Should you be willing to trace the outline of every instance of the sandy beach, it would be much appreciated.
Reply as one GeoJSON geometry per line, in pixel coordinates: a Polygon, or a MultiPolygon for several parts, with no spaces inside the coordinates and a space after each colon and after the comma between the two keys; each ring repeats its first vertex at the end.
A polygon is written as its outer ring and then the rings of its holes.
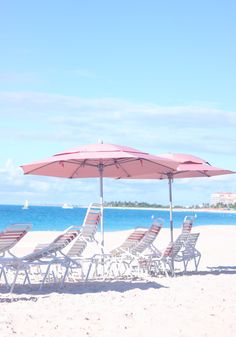
{"type": "MultiPolygon", "coordinates": [[[[172,278],[161,277],[153,277],[148,280],[134,280],[94,281],[74,283],[67,283],[65,287],[59,290],[51,285],[46,286],[40,291],[28,286],[18,285],[12,295],[8,294],[5,287],[1,285],[0,290],[0,306],[1,310],[0,329],[2,337],[13,336],[86,336],[99,337],[114,336],[141,337],[154,335],[163,337],[176,336],[182,337],[203,336],[227,337],[236,335],[235,314],[236,316],[236,226],[215,226],[197,226],[193,228],[192,232],[200,232],[197,248],[202,255],[198,273],[190,272],[186,275],[178,275],[172,278]]],[[[14,253],[19,256],[29,253],[37,243],[47,242],[57,236],[57,232],[32,232],[26,235],[15,248],[14,253]]],[[[120,244],[130,231],[110,232],[105,235],[105,244],[108,250],[120,244]]],[[[169,240],[169,230],[165,228],[161,230],[155,244],[160,249],[164,249],[169,240]]],[[[175,229],[174,235],[178,236],[179,230],[175,229]]]]}

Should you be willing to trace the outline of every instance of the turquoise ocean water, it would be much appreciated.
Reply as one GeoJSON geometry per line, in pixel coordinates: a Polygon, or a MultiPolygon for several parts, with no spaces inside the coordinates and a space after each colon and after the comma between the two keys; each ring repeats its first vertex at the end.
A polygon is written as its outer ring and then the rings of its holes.
{"type": "MultiPolygon", "coordinates": [[[[21,205],[0,205],[0,230],[13,223],[30,223],[33,225],[32,230],[38,231],[53,230],[61,231],[71,225],[81,225],[83,221],[86,212],[85,208],[64,209],[60,207],[36,206],[30,206],[29,209],[24,210],[21,205]]],[[[138,226],[149,226],[152,221],[152,216],[164,218],[164,227],[169,228],[169,212],[164,210],[150,210],[128,209],[104,209],[104,225],[105,231],[114,231],[131,229],[138,226]]],[[[216,224],[221,225],[236,225],[236,213],[201,212],[196,213],[185,211],[184,212],[174,211],[173,215],[174,227],[177,228],[181,226],[183,220],[186,215],[197,215],[195,226],[216,224]]]]}

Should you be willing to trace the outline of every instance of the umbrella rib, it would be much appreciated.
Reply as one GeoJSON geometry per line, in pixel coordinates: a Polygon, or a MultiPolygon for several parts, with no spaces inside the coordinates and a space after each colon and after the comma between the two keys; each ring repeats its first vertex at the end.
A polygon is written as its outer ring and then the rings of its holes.
{"type": "MultiPolygon", "coordinates": [[[[172,171],[171,172],[175,171],[174,170],[173,168],[169,167],[158,162],[155,162],[155,161],[140,157],[141,158],[136,158],[128,159],[124,158],[123,161],[121,158],[117,158],[116,161],[118,160],[122,160],[122,163],[121,164],[119,162],[119,165],[123,164],[123,163],[127,163],[137,161],[144,161],[152,163],[167,169],[172,171]]],[[[105,167],[111,166],[114,164],[112,163],[108,164],[104,164],[105,167]]],[[[117,163],[118,165],[118,162],[116,162],[117,163]]]]}
{"type": "MultiPolygon", "coordinates": [[[[198,172],[201,176],[202,174],[202,177],[212,177],[204,171],[197,170],[195,171],[194,170],[192,171],[184,170],[186,171],[182,171],[174,172],[173,175],[176,176],[180,174],[191,172],[198,172]]],[[[189,178],[191,178],[190,176],[189,178]]]]}
{"type": "MultiPolygon", "coordinates": [[[[85,161],[84,161],[81,163],[80,161],[76,161],[70,160],[71,161],[59,160],[55,160],[57,161],[53,161],[49,163],[43,164],[40,166],[38,166],[38,167],[28,171],[29,172],[23,173],[26,174],[30,174],[38,170],[49,166],[53,164],[62,162],[66,163],[75,164],[76,165],[80,164],[79,168],[83,165],[85,161]]],[[[98,165],[94,164],[89,164],[91,163],[85,165],[95,167],[98,165]]],[[[78,167],[76,170],[71,177],[73,177],[73,176],[78,169],[78,167]]]]}
{"type": "Polygon", "coordinates": [[[196,171],[198,172],[202,174],[202,175],[208,177],[212,177],[208,174],[206,173],[208,172],[202,171],[196,171]]]}
{"type": "MultiPolygon", "coordinates": [[[[72,179],[80,168],[81,168],[82,164],[81,162],[77,168],[76,166],[76,168],[70,177],[72,179]]],[[[71,162],[71,164],[77,164],[72,162],[71,162]]]]}
{"type": "MultiPolygon", "coordinates": [[[[71,178],[73,177],[83,164],[84,165],[93,167],[97,167],[97,164],[92,164],[90,161],[89,163],[84,160],[79,160],[73,159],[71,160],[57,160],[46,163],[41,165],[36,168],[32,169],[25,173],[26,174],[32,174],[40,169],[42,169],[48,167],[53,164],[58,163],[67,163],[77,165],[75,164],[79,165],[70,177],[71,178]]],[[[172,172],[175,170],[172,168],[167,166],[153,160],[146,159],[146,158],[139,157],[137,158],[118,158],[115,160],[115,164],[119,166],[127,176],[128,177],[132,176],[122,167],[122,164],[138,161],[142,162],[143,161],[151,163],[163,168],[167,169],[167,170],[172,172]]],[[[114,162],[110,163],[103,163],[104,167],[114,166],[114,162]]],[[[155,171],[159,173],[159,170],[155,171]]],[[[166,174],[164,173],[162,172],[162,174],[166,174]]],[[[102,163],[102,158],[101,161],[102,163]]]]}
{"type": "Polygon", "coordinates": [[[55,163],[53,162],[51,163],[49,163],[39,166],[38,167],[28,171],[29,172],[23,173],[25,174],[29,174],[38,170],[39,169],[41,169],[45,167],[49,166],[53,163],[55,163]]]}
{"type": "Polygon", "coordinates": [[[80,163],[80,166],[87,164],[85,165],[87,166],[97,167],[97,164],[95,164],[87,163],[87,160],[78,160],[74,159],[76,160],[61,160],[56,162],[63,162],[71,164],[79,165],[80,163]]]}
{"type": "Polygon", "coordinates": [[[82,163],[78,163],[75,161],[70,161],[70,164],[76,164],[74,165],[78,164],[80,166],[78,166],[70,177],[71,178],[73,178],[82,166],[86,166],[97,167],[99,166],[96,164],[86,163],[86,161],[85,159],[82,163]]]}
{"type": "Polygon", "coordinates": [[[139,158],[140,160],[144,160],[155,164],[160,166],[169,170],[171,170],[172,173],[174,170],[174,169],[168,166],[164,165],[160,163],[154,162],[156,161],[146,159],[144,158],[145,159],[139,158]]]}
{"type": "Polygon", "coordinates": [[[127,176],[128,178],[130,176],[128,172],[122,167],[120,163],[116,163],[115,161],[116,166],[117,164],[122,171],[123,169],[123,171],[127,176]]]}
{"type": "MultiPolygon", "coordinates": [[[[114,163],[116,167],[117,166],[128,176],[126,177],[130,177],[130,175],[127,170],[125,170],[122,166],[122,164],[128,163],[139,160],[143,160],[141,159],[137,158],[139,159],[122,159],[124,160],[120,159],[116,160],[115,159],[113,163],[110,163],[106,165],[105,163],[104,165],[105,167],[114,166],[114,163]],[[119,161],[123,160],[122,161],[122,163],[121,163],[117,160],[121,160],[119,161]]],[[[118,179],[121,177],[116,178],[118,179]]]]}

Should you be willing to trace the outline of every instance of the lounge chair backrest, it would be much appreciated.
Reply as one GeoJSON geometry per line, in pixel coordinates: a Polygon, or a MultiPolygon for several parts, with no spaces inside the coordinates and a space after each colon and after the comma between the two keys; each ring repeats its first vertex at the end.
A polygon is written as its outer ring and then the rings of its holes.
{"type": "Polygon", "coordinates": [[[99,223],[100,223],[101,215],[101,206],[102,205],[93,203],[91,204],[90,204],[86,213],[83,224],[81,228],[81,236],[87,241],[94,241],[94,237],[97,231],[99,223]]]}
{"type": "Polygon", "coordinates": [[[137,227],[128,237],[125,241],[124,244],[128,243],[127,244],[129,245],[137,241],[140,241],[148,230],[148,228],[141,228],[137,227]]]}
{"type": "Polygon", "coordinates": [[[171,257],[173,249],[173,243],[169,243],[167,247],[165,249],[162,254],[163,257],[171,257]]]}
{"type": "Polygon", "coordinates": [[[79,236],[78,237],[72,245],[70,249],[69,250],[66,255],[71,257],[76,256],[81,256],[87,246],[87,242],[84,240],[79,236]]]}
{"type": "Polygon", "coordinates": [[[189,237],[189,233],[181,233],[173,243],[169,243],[169,244],[166,248],[163,253],[163,256],[167,257],[171,257],[174,258],[179,252],[188,238],[189,237]]]}
{"type": "Polygon", "coordinates": [[[183,255],[188,255],[194,252],[197,241],[199,237],[200,233],[190,233],[185,243],[184,242],[184,246],[183,255]]]}
{"type": "Polygon", "coordinates": [[[189,232],[182,232],[177,238],[174,242],[173,247],[173,256],[177,255],[177,254],[184,244],[188,238],[189,236],[189,232]]]}
{"type": "Polygon", "coordinates": [[[144,252],[146,249],[150,247],[156,238],[160,231],[162,227],[162,223],[160,221],[159,225],[158,223],[152,224],[152,225],[149,230],[145,233],[142,239],[132,248],[131,253],[135,254],[144,252]]]}
{"type": "Polygon", "coordinates": [[[31,228],[33,226],[30,224],[12,224],[3,231],[0,234],[0,254],[4,255],[6,251],[8,251],[18,243],[25,235],[31,228]]]}
{"type": "Polygon", "coordinates": [[[125,251],[129,251],[143,238],[145,234],[148,230],[148,228],[144,228],[138,227],[134,229],[134,230],[126,239],[120,246],[114,249],[110,252],[113,255],[118,255],[124,253],[125,251]]]}
{"type": "Polygon", "coordinates": [[[67,253],[67,256],[81,256],[87,246],[87,243],[90,242],[96,241],[95,238],[95,234],[96,234],[101,217],[101,208],[100,204],[93,203],[89,205],[89,206],[86,213],[83,224],[80,230],[80,233],[78,237],[73,243],[69,249],[67,253]]]}
{"type": "Polygon", "coordinates": [[[195,218],[194,216],[186,216],[184,219],[182,226],[182,233],[190,233],[194,222],[195,218]]]}
{"type": "Polygon", "coordinates": [[[171,254],[170,256],[173,258],[178,254],[183,246],[184,241],[183,238],[184,237],[179,237],[173,244],[171,254]]]}
{"type": "Polygon", "coordinates": [[[78,229],[72,226],[73,227],[70,227],[66,230],[50,243],[47,245],[40,245],[36,247],[34,251],[30,254],[26,255],[23,259],[29,261],[39,260],[39,259],[48,257],[53,254],[54,254],[59,251],[60,251],[64,248],[73,240],[78,236],[80,232],[79,233],[78,229]]]}

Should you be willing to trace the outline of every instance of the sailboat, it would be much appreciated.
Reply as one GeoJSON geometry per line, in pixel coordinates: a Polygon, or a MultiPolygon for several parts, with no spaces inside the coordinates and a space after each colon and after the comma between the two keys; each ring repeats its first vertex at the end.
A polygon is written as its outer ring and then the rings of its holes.
{"type": "Polygon", "coordinates": [[[26,199],[22,208],[23,209],[28,209],[29,207],[29,201],[27,200],[26,199]]]}
{"type": "Polygon", "coordinates": [[[66,203],[64,203],[62,207],[62,208],[67,209],[72,209],[75,208],[71,205],[66,203]]]}

